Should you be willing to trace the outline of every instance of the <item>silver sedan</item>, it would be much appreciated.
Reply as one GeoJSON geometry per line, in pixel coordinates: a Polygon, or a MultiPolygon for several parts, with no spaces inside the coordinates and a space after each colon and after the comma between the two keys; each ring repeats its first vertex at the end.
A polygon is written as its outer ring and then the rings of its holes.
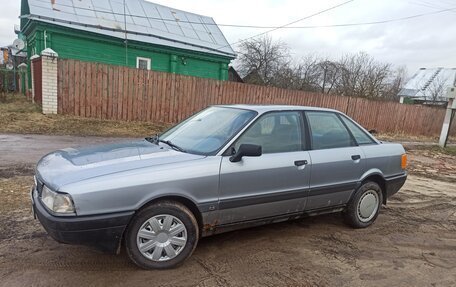
{"type": "Polygon", "coordinates": [[[350,118],[336,110],[295,106],[271,106],[227,105],[210,107],[194,115],[163,133],[137,141],[77,149],[69,148],[53,152],[43,157],[37,164],[35,182],[31,194],[34,212],[48,233],[58,242],[87,245],[110,252],[118,252],[124,245],[131,260],[142,268],[169,268],[178,265],[191,255],[201,237],[241,228],[332,212],[341,212],[347,223],[354,228],[363,228],[373,224],[383,203],[403,186],[407,176],[405,151],[400,144],[380,142],[350,118]]]}

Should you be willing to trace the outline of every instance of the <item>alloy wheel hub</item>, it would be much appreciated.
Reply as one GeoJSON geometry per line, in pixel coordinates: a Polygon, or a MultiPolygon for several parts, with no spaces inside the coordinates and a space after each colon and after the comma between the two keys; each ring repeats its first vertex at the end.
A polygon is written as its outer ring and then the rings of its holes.
{"type": "Polygon", "coordinates": [[[154,261],[166,261],[174,258],[182,252],[186,245],[187,239],[187,231],[185,225],[176,217],[166,214],[154,216],[145,221],[139,229],[137,235],[137,246],[142,255],[148,259],[154,261]]]}

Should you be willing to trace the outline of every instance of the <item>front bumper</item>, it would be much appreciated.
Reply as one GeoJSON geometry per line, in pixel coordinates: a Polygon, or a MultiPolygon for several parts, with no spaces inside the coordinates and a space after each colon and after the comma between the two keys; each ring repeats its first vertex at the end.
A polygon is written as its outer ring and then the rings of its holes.
{"type": "Polygon", "coordinates": [[[89,216],[55,216],[49,213],[47,209],[44,207],[39,198],[35,188],[32,188],[31,192],[32,206],[34,213],[44,228],[53,239],[61,243],[70,244],[76,244],[89,246],[107,252],[114,253],[118,252],[123,233],[134,213],[134,212],[127,212],[89,216]]]}
{"type": "MultiPolygon", "coordinates": [[[[396,193],[401,189],[405,182],[407,178],[407,174],[405,171],[403,174],[397,175],[390,177],[385,178],[386,186],[386,196],[388,198],[396,193]]],[[[386,198],[384,199],[386,202],[386,198]]]]}

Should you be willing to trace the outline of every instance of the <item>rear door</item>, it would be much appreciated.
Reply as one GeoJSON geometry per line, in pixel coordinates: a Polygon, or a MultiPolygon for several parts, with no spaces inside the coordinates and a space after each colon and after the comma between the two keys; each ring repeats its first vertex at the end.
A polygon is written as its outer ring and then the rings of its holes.
{"type": "Polygon", "coordinates": [[[310,182],[310,189],[307,204],[305,210],[314,210],[343,205],[347,203],[355,189],[361,177],[365,158],[363,152],[337,113],[324,111],[306,111],[306,118],[308,123],[311,142],[311,149],[309,152],[312,162],[312,172],[310,182]]]}
{"type": "Polygon", "coordinates": [[[224,156],[221,163],[220,182],[220,194],[219,205],[220,211],[219,224],[226,224],[250,220],[266,218],[279,215],[302,212],[305,206],[310,177],[310,157],[308,151],[305,151],[305,137],[303,131],[303,120],[302,113],[298,111],[270,112],[262,116],[245,131],[236,141],[233,147],[236,151],[241,144],[254,144],[262,146],[263,154],[259,157],[243,157],[240,162],[230,162],[229,156],[224,156]]]}

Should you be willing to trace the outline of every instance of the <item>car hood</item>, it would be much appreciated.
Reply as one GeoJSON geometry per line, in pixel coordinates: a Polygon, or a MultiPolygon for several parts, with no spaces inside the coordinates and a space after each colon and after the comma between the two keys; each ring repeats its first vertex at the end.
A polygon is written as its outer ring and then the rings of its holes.
{"type": "Polygon", "coordinates": [[[109,174],[114,174],[119,172],[141,168],[199,159],[205,157],[203,156],[179,152],[169,148],[167,145],[157,145],[144,140],[130,142],[120,143],[80,148],[68,148],[56,151],[46,155],[38,163],[36,169],[36,175],[39,180],[43,182],[52,189],[57,190],[64,185],[83,180],[109,174]]]}

